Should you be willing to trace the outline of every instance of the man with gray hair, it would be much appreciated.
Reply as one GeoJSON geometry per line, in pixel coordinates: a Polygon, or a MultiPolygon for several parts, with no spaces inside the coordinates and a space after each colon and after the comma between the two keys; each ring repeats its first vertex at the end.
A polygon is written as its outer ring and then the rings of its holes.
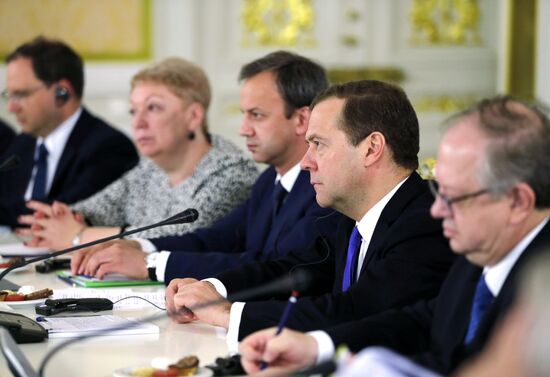
{"type": "Polygon", "coordinates": [[[432,217],[443,219],[443,230],[454,252],[459,255],[441,289],[436,299],[422,301],[400,310],[392,310],[327,329],[323,332],[304,334],[286,330],[275,339],[273,329],[258,332],[245,339],[241,345],[244,365],[248,372],[256,372],[263,361],[273,367],[298,368],[311,365],[333,355],[322,352],[329,342],[333,350],[335,345],[346,344],[354,353],[367,346],[382,345],[407,355],[421,365],[442,374],[449,374],[470,357],[480,352],[493,332],[494,326],[509,310],[516,294],[518,271],[527,260],[538,254],[544,254],[550,244],[550,183],[548,151],[550,147],[550,122],[539,108],[509,97],[499,97],[482,101],[472,108],[453,117],[440,145],[435,175],[439,183],[431,185],[435,200],[431,209],[432,217]]]}

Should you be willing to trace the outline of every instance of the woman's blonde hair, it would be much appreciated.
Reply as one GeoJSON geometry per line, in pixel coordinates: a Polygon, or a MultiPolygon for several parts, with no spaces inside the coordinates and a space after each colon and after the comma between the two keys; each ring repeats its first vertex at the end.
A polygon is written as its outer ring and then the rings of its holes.
{"type": "Polygon", "coordinates": [[[184,103],[195,102],[201,104],[204,109],[204,117],[202,127],[204,133],[208,135],[207,112],[211,98],[211,90],[208,78],[203,70],[195,64],[181,58],[171,57],[143,69],[133,76],[131,83],[131,89],[134,89],[137,84],[144,82],[151,82],[165,85],[172,93],[181,98],[184,103]]]}

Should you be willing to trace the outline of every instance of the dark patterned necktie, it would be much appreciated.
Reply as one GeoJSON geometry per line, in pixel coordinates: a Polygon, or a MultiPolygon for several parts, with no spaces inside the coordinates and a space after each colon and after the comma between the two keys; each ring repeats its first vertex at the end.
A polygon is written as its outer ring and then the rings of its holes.
{"type": "Polygon", "coordinates": [[[286,190],[282,185],[280,181],[275,185],[273,192],[273,219],[274,221],[281,208],[288,192],[286,190]]]}
{"type": "Polygon", "coordinates": [[[48,164],[47,160],[48,156],[48,151],[43,143],[39,145],[38,157],[35,161],[36,171],[32,193],[32,199],[42,201],[46,198],[46,190],[47,176],[48,164]]]}

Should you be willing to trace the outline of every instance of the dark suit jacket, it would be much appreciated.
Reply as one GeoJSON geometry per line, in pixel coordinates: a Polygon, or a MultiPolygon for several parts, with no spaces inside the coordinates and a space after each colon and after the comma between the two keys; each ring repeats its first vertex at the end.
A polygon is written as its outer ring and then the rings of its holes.
{"type": "Polygon", "coordinates": [[[467,358],[480,352],[490,336],[495,324],[509,310],[516,292],[518,273],[527,260],[538,254],[547,252],[550,244],[550,222],[543,229],[522,254],[510,272],[500,292],[491,305],[480,323],[473,341],[467,346],[463,345],[470,318],[470,313],[477,282],[482,272],[482,268],[474,266],[463,257],[457,258],[437,298],[427,301],[421,301],[412,306],[399,310],[388,311],[361,321],[353,322],[329,329],[328,332],[335,344],[346,343],[354,352],[371,345],[383,345],[413,356],[416,361],[442,374],[449,374],[467,358]]]}
{"type": "MultiPolygon", "coordinates": [[[[414,172],[398,190],[383,210],[376,226],[357,282],[342,294],[341,289],[349,238],[356,221],[344,217],[336,230],[336,239],[328,238],[326,242],[319,242],[310,249],[294,253],[280,260],[247,266],[218,275],[230,293],[261,284],[289,272],[296,265],[313,264],[305,268],[312,274],[314,283],[312,290],[304,292],[309,297],[301,298],[295,306],[287,324],[289,328],[305,331],[323,328],[346,321],[355,320],[390,308],[399,307],[416,302],[419,298],[430,298],[436,296],[454,258],[442,234],[441,223],[431,218],[429,208],[433,200],[426,183],[414,172]]],[[[245,306],[239,331],[239,338],[266,327],[276,325],[286,304],[282,301],[248,302],[245,306]]]]}
{"type": "MultiPolygon", "coordinates": [[[[2,156],[4,151],[6,150],[15,136],[15,133],[13,129],[0,119],[0,156],[2,156]]],[[[3,156],[4,157],[0,159],[0,164],[4,161],[5,157],[3,156]]]]}
{"type": "Polygon", "coordinates": [[[271,167],[261,174],[252,188],[249,199],[226,216],[209,227],[180,236],[168,237],[151,240],[158,250],[168,250],[173,251],[169,257],[165,274],[165,283],[176,277],[191,277],[200,278],[211,277],[229,268],[235,267],[249,261],[275,259],[283,256],[291,251],[307,247],[316,237],[330,231],[341,215],[329,209],[323,209],[316,203],[314,190],[309,182],[309,172],[301,171],[292,189],[280,210],[274,223],[272,223],[273,202],[272,196],[276,174],[275,169],[271,167]],[[320,224],[317,218],[329,216],[320,224]]]}
{"type": "MultiPolygon", "coordinates": [[[[57,168],[47,200],[49,202],[56,200],[68,203],[72,203],[85,198],[95,193],[119,177],[138,162],[138,156],[132,142],[123,134],[83,109],[82,113],[68,139],[57,168]]],[[[24,194],[28,185],[34,165],[34,158],[36,139],[28,134],[19,134],[13,141],[9,149],[4,153],[4,157],[8,157],[14,154],[19,156],[21,163],[17,168],[8,172],[0,173],[0,224],[13,226],[17,225],[17,216],[30,211],[25,207],[24,194]]]]}

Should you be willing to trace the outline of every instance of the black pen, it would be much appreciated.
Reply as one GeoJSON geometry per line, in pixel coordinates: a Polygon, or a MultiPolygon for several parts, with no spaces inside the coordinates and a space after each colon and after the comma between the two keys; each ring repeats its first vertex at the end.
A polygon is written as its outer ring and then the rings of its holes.
{"type": "MultiPolygon", "coordinates": [[[[277,329],[274,336],[280,335],[286,324],[290,315],[292,309],[294,305],[297,301],[297,297],[299,296],[299,291],[292,291],[292,293],[288,300],[287,304],[278,324],[277,329]]],[[[264,370],[269,365],[263,360],[259,369],[264,370]]]]}

